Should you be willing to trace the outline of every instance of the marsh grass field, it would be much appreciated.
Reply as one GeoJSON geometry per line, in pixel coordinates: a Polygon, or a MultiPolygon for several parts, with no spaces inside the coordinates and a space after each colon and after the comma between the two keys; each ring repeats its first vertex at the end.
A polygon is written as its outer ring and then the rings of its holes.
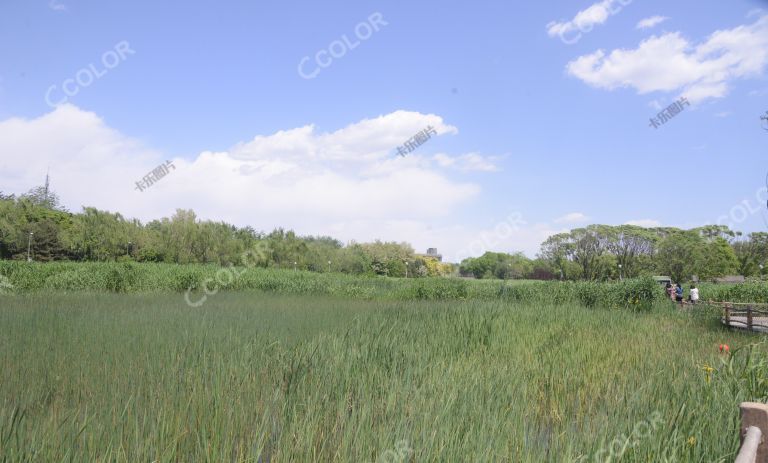
{"type": "Polygon", "coordinates": [[[746,358],[765,358],[766,348],[759,343],[750,356],[737,348],[762,340],[759,336],[724,330],[711,310],[680,312],[664,302],[644,311],[584,307],[578,304],[465,300],[443,301],[360,300],[335,296],[283,295],[254,291],[224,291],[199,308],[188,307],[178,293],[137,294],[79,293],[33,293],[0,297],[0,451],[3,461],[237,462],[328,461],[506,461],[510,462],[615,461],[731,461],[738,447],[738,403],[765,393],[765,376],[757,386],[743,374],[746,358]],[[722,362],[716,345],[727,341],[736,352],[730,366],[722,362]]]}

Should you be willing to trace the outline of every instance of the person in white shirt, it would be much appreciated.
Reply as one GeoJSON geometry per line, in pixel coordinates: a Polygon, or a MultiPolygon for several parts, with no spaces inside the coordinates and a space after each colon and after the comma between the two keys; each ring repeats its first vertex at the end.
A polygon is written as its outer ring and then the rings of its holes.
{"type": "Polygon", "coordinates": [[[696,304],[698,302],[699,298],[699,289],[694,286],[692,286],[690,290],[690,300],[692,304],[696,304]]]}

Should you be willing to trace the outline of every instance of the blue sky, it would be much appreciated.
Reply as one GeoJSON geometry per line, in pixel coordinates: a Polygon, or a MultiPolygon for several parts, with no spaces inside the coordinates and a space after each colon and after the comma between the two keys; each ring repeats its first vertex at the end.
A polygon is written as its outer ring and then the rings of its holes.
{"type": "Polygon", "coordinates": [[[194,209],[201,218],[228,221],[267,230],[283,225],[304,234],[330,234],[346,241],[380,239],[411,242],[418,250],[435,245],[450,257],[489,250],[534,252],[548,234],[590,223],[638,223],[689,227],[720,221],[745,231],[765,230],[768,131],[761,129],[759,116],[768,110],[768,2],[754,0],[714,1],[596,0],[522,3],[489,1],[454,6],[432,1],[413,2],[107,2],[64,0],[6,0],[0,3],[0,191],[20,193],[41,182],[48,168],[65,205],[73,211],[87,204],[144,220],[172,214],[177,207],[194,209]],[[430,124],[439,134],[405,157],[396,157],[395,148],[430,124]],[[177,168],[147,191],[136,191],[134,183],[166,159],[177,168]],[[692,104],[655,130],[649,119],[684,95],[692,104]],[[316,55],[331,47],[337,56],[326,68],[318,66],[316,55]],[[501,234],[511,214],[522,219],[501,234]],[[66,86],[75,95],[59,106],[66,86]]]}

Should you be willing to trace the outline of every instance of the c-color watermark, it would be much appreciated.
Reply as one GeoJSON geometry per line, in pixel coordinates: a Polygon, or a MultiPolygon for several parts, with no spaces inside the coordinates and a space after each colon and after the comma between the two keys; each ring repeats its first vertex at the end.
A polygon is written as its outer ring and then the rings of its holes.
{"type": "Polygon", "coordinates": [[[599,13],[598,9],[603,9],[606,16],[612,16],[618,14],[622,9],[622,7],[631,4],[633,0],[603,0],[602,2],[594,4],[587,10],[581,12],[572,20],[564,23],[560,23],[553,21],[546,25],[550,36],[558,35],[563,43],[570,45],[577,43],[582,37],[582,33],[586,34],[592,31],[595,24],[600,24],[601,22],[592,20],[589,14],[583,16],[588,10],[593,13],[599,13]],[[565,37],[565,34],[577,31],[581,31],[574,37],[569,39],[565,37]]]}
{"type": "Polygon", "coordinates": [[[649,416],[646,420],[643,420],[636,424],[629,436],[622,434],[612,440],[607,448],[604,447],[597,451],[593,458],[595,463],[620,461],[625,452],[630,448],[635,447],[643,440],[650,437],[664,421],[660,412],[656,411],[649,416]]]}
{"type": "Polygon", "coordinates": [[[396,450],[390,449],[382,453],[375,461],[375,463],[401,463],[407,461],[408,457],[414,452],[410,445],[409,441],[405,440],[400,440],[395,445],[396,450]]]}
{"type": "Polygon", "coordinates": [[[232,266],[219,269],[216,273],[214,278],[207,277],[202,281],[201,288],[205,294],[198,300],[193,302],[190,298],[191,293],[196,285],[189,286],[184,295],[185,302],[191,307],[200,307],[205,303],[209,296],[213,296],[217,294],[220,286],[227,286],[233,283],[236,279],[241,277],[247,270],[259,264],[259,262],[266,260],[268,248],[264,242],[260,242],[255,245],[254,249],[245,251],[241,256],[241,261],[245,268],[240,270],[232,266]],[[216,283],[213,289],[208,288],[208,283],[216,283]],[[255,258],[250,262],[249,257],[255,258]]]}
{"type": "Polygon", "coordinates": [[[9,279],[3,275],[0,275],[0,294],[2,294],[8,292],[8,293],[12,292],[14,288],[9,279]]]}
{"type": "Polygon", "coordinates": [[[473,255],[480,256],[486,252],[500,244],[504,240],[512,236],[513,233],[520,230],[522,225],[528,223],[523,220],[523,216],[518,212],[513,212],[504,220],[496,224],[490,237],[486,232],[482,232],[480,238],[474,240],[465,248],[457,252],[455,256],[457,263],[461,263],[461,261],[473,255]]]}
{"type": "Polygon", "coordinates": [[[334,59],[339,59],[343,57],[350,51],[358,47],[362,42],[367,40],[382,27],[388,25],[388,22],[384,21],[382,14],[377,12],[370,15],[367,20],[356,25],[353,32],[359,41],[352,43],[345,33],[341,38],[330,43],[328,47],[317,52],[314,57],[314,62],[318,67],[313,71],[309,73],[305,72],[305,64],[312,59],[308,55],[301,59],[298,66],[298,72],[301,77],[305,79],[315,79],[321,70],[330,66],[334,59]]]}
{"type": "Polygon", "coordinates": [[[58,90],[58,85],[51,85],[48,89],[45,95],[45,100],[48,105],[52,107],[58,106],[67,102],[69,98],[77,95],[81,89],[88,87],[96,80],[106,75],[108,71],[115,68],[122,62],[126,60],[128,55],[135,54],[134,50],[130,48],[130,44],[126,41],[122,41],[115,45],[113,49],[102,54],[99,68],[92,63],[76,72],[74,78],[69,78],[64,80],[61,85],[61,91],[66,95],[56,102],[52,101],[52,95],[58,90]]]}
{"type": "MultiPolygon", "coordinates": [[[[764,205],[768,205],[768,176],[766,179],[766,186],[761,187],[756,190],[754,196],[754,200],[747,198],[736,204],[731,208],[728,214],[722,215],[716,220],[716,225],[726,225],[729,229],[733,230],[735,226],[742,223],[754,214],[762,211],[765,215],[765,210],[764,205]]],[[[764,220],[766,219],[764,214],[764,220]]]]}

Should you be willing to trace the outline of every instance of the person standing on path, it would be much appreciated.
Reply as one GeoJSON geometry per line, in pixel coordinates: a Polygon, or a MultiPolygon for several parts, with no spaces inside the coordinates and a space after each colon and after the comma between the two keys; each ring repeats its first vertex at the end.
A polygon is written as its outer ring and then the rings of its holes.
{"type": "Polygon", "coordinates": [[[697,304],[697,303],[699,299],[699,289],[694,285],[693,284],[690,290],[690,300],[692,304],[697,304]]]}
{"type": "Polygon", "coordinates": [[[682,307],[683,303],[683,289],[680,283],[677,283],[675,290],[675,299],[682,307]]]}

